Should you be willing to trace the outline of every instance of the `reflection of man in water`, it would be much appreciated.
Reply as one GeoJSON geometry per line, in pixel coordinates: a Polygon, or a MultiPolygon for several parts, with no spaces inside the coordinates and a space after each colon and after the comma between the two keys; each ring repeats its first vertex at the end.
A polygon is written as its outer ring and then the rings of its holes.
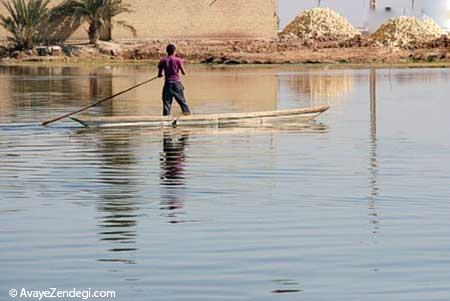
{"type": "MultiPolygon", "coordinates": [[[[163,138],[163,151],[161,154],[161,186],[168,188],[164,192],[162,203],[162,209],[170,210],[174,210],[183,208],[182,201],[179,200],[179,194],[180,190],[176,189],[184,187],[184,166],[185,156],[184,151],[188,138],[188,134],[184,133],[180,136],[166,131],[163,138]]],[[[168,216],[172,218],[171,223],[178,223],[175,213],[173,213],[168,216]]]]}
{"type": "Polygon", "coordinates": [[[183,163],[185,159],[184,150],[188,137],[186,133],[182,134],[180,138],[174,136],[165,131],[163,141],[163,152],[161,156],[161,165],[162,173],[161,177],[162,181],[162,185],[179,186],[183,186],[183,163]]]}

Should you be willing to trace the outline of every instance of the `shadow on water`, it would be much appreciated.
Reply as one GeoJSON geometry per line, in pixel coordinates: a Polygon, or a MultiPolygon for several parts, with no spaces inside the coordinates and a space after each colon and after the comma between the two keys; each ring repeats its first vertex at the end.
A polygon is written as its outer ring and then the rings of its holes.
{"type": "Polygon", "coordinates": [[[160,179],[160,184],[162,189],[161,196],[161,204],[160,209],[170,212],[164,215],[169,218],[169,223],[179,223],[184,222],[178,218],[184,208],[182,196],[182,191],[186,184],[186,181],[184,173],[186,156],[185,153],[185,148],[188,142],[190,132],[186,131],[179,133],[171,131],[165,131],[163,134],[163,148],[160,157],[161,174],[160,179]]]}
{"type": "Polygon", "coordinates": [[[182,132],[179,137],[175,134],[167,131],[163,133],[163,149],[161,155],[161,185],[166,186],[184,186],[184,168],[185,156],[184,152],[189,136],[189,132],[182,132]]]}
{"type": "MultiPolygon", "coordinates": [[[[142,173],[139,172],[142,155],[145,162],[148,158],[148,154],[140,153],[136,147],[143,142],[147,149],[147,140],[141,137],[154,137],[161,136],[159,163],[160,169],[157,183],[160,189],[159,204],[161,215],[170,224],[190,223],[199,221],[186,218],[186,202],[189,176],[187,171],[189,160],[188,152],[192,137],[221,136],[249,134],[298,133],[324,133],[328,131],[328,125],[313,122],[296,124],[291,123],[262,128],[199,128],[179,129],[175,128],[163,130],[157,129],[78,129],[72,132],[74,136],[86,136],[79,141],[90,144],[94,142],[96,155],[99,159],[98,174],[95,179],[99,184],[99,198],[97,202],[97,222],[99,241],[107,246],[107,253],[97,260],[101,262],[118,262],[128,264],[136,264],[134,252],[138,250],[136,241],[138,220],[142,213],[140,213],[139,192],[142,188],[142,173]]],[[[157,179],[149,179],[150,183],[157,179]]],[[[83,148],[89,147],[85,144],[83,148]]]]}
{"type": "MultiPolygon", "coordinates": [[[[67,113],[74,109],[98,99],[112,94],[113,90],[113,75],[112,70],[101,68],[91,71],[80,68],[66,67],[58,67],[50,68],[46,67],[14,66],[0,66],[0,121],[6,123],[12,118],[24,121],[34,121],[60,113],[67,113]]],[[[112,112],[112,103],[105,103],[93,109],[91,113],[105,115],[110,115],[112,112]]]]}
{"type": "Polygon", "coordinates": [[[120,262],[128,264],[132,264],[136,262],[131,258],[133,252],[137,250],[136,245],[136,229],[138,213],[137,192],[135,180],[137,175],[134,169],[137,163],[135,158],[130,148],[131,133],[126,131],[120,132],[115,132],[114,135],[107,135],[109,133],[98,131],[98,153],[100,154],[101,164],[98,178],[102,188],[100,194],[100,200],[98,201],[97,208],[99,214],[98,221],[100,240],[109,244],[111,248],[107,249],[115,255],[111,258],[98,259],[98,261],[120,262]]]}
{"type": "Polygon", "coordinates": [[[292,94],[303,96],[303,106],[307,105],[311,106],[329,104],[333,105],[337,103],[345,101],[354,92],[356,85],[355,80],[355,73],[346,71],[344,72],[310,73],[304,74],[301,77],[293,75],[288,75],[279,86],[287,85],[286,86],[289,90],[295,92],[292,94]]]}
{"type": "Polygon", "coordinates": [[[275,279],[277,280],[273,280],[273,282],[278,288],[271,291],[271,293],[276,294],[285,294],[290,293],[288,294],[296,293],[300,293],[304,290],[300,288],[300,284],[298,281],[291,279],[275,279]]]}
{"type": "MultiPolygon", "coordinates": [[[[89,80],[89,95],[92,102],[96,101],[114,94],[113,91],[113,76],[111,70],[102,70],[100,71],[95,71],[90,73],[89,80]]],[[[100,108],[98,113],[101,115],[105,115],[110,116],[113,112],[113,101],[108,101],[100,104],[97,108],[100,108]]]]}
{"type": "Polygon", "coordinates": [[[370,134],[369,173],[369,216],[371,216],[370,222],[373,226],[373,234],[377,233],[379,229],[378,212],[377,213],[376,200],[379,194],[378,177],[378,170],[377,147],[377,108],[376,104],[377,96],[377,91],[376,87],[377,79],[377,74],[376,69],[372,68],[370,71],[370,134]]]}

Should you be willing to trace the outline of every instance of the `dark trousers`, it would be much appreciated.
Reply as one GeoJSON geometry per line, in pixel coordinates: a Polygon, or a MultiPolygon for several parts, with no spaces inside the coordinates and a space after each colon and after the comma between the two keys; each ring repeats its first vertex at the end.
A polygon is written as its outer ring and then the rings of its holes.
{"type": "Polygon", "coordinates": [[[169,81],[164,84],[163,93],[162,100],[163,98],[163,115],[166,116],[171,114],[171,106],[174,97],[180,107],[183,113],[190,113],[190,111],[185,98],[184,93],[184,87],[181,82],[177,81],[169,81]]]}

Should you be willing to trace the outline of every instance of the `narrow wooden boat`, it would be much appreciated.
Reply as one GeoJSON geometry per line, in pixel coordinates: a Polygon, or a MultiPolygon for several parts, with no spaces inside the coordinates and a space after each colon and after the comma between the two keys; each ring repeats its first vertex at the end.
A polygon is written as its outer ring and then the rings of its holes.
{"type": "Polygon", "coordinates": [[[108,117],[86,116],[71,117],[71,119],[86,127],[98,127],[102,128],[107,127],[158,127],[162,128],[167,127],[196,127],[207,126],[226,127],[249,126],[258,126],[290,122],[305,122],[313,119],[329,109],[329,106],[318,107],[261,112],[241,113],[207,114],[196,114],[185,116],[116,116],[108,117]]]}

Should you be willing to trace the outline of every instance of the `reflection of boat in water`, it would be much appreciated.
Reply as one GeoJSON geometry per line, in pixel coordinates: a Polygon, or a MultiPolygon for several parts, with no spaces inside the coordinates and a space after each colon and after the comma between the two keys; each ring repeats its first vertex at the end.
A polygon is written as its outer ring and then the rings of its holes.
{"type": "Polygon", "coordinates": [[[324,106],[320,107],[260,112],[244,113],[204,114],[184,116],[124,116],[102,117],[88,117],[86,116],[76,117],[71,118],[86,127],[180,127],[212,126],[223,127],[256,126],[261,126],[280,123],[307,121],[312,120],[329,109],[329,106],[324,106]]]}
{"type": "MultiPolygon", "coordinates": [[[[309,122],[287,122],[280,124],[273,124],[260,126],[222,127],[198,127],[164,128],[164,133],[173,135],[188,134],[191,136],[202,136],[200,137],[211,136],[234,135],[263,134],[285,132],[310,133],[327,133],[329,126],[314,120],[309,122]]],[[[146,127],[142,128],[130,128],[129,130],[137,135],[153,135],[161,133],[161,129],[154,127],[146,127]]],[[[111,127],[109,128],[105,128],[101,131],[113,135],[122,133],[125,128],[115,127],[111,127]]],[[[95,128],[78,128],[74,131],[74,135],[92,132],[96,133],[99,131],[95,128]]]]}

